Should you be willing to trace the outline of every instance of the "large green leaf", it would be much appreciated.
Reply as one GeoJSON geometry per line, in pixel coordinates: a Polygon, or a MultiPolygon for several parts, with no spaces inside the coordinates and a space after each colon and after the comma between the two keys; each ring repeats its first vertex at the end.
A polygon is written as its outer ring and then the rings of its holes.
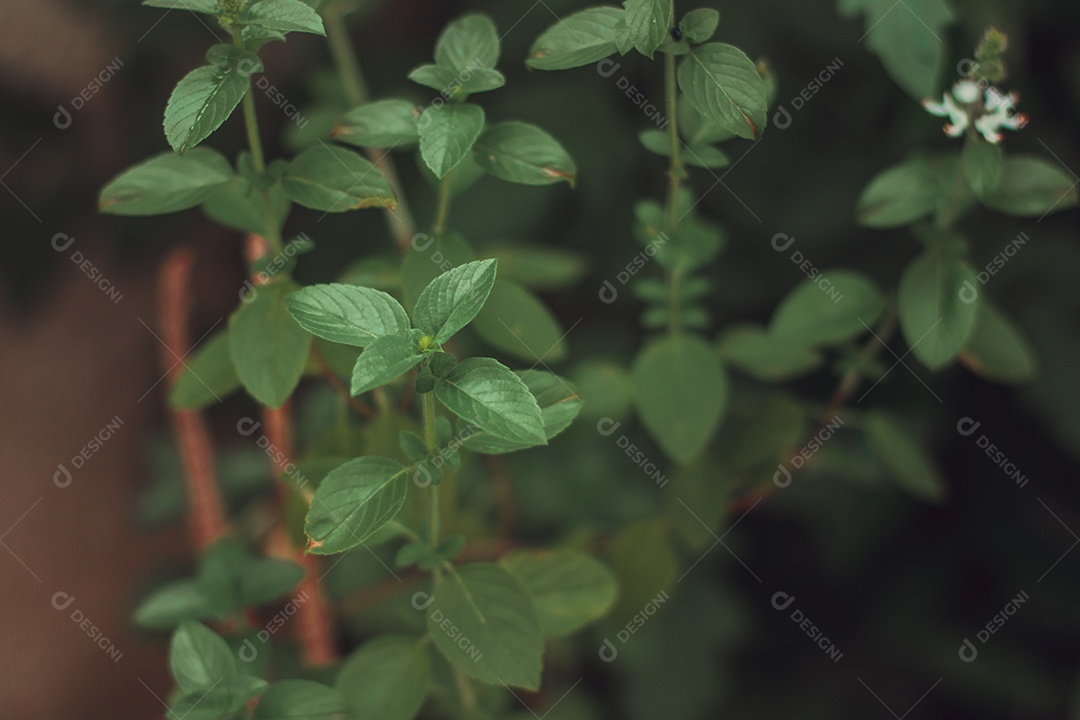
{"type": "Polygon", "coordinates": [[[300,380],[307,362],[312,339],[310,334],[298,325],[286,308],[285,297],[297,288],[290,282],[279,281],[258,287],[253,300],[240,305],[230,318],[228,332],[231,355],[238,378],[248,392],[261,403],[270,407],[280,407],[288,398],[300,380]]]}
{"type": "Polygon", "coordinates": [[[692,49],[678,67],[678,84],[692,106],[710,122],[741,137],[755,139],[761,135],[766,124],[767,94],[766,83],[751,60],[739,48],[721,43],[709,43],[692,49]]]}
{"type": "Polygon", "coordinates": [[[616,52],[616,26],[624,17],[624,10],[612,7],[595,7],[585,9],[558,20],[536,39],[530,49],[526,63],[529,67],[540,70],[562,70],[586,65],[595,62],[616,52]]]}
{"type": "Polygon", "coordinates": [[[978,282],[975,273],[959,260],[934,251],[928,251],[911,263],[901,278],[898,290],[898,304],[901,330],[912,352],[924,365],[933,370],[939,369],[952,360],[968,340],[974,328],[978,305],[974,297],[968,303],[968,288],[976,288],[978,282]]]}
{"type": "Polygon", "coordinates": [[[538,127],[518,121],[509,121],[489,126],[475,144],[474,157],[477,163],[489,173],[505,181],[529,185],[542,185],[565,181],[574,186],[577,169],[571,157],[555,139],[538,127]]]}
{"type": "Polygon", "coordinates": [[[318,337],[341,344],[363,347],[380,337],[391,335],[404,338],[411,326],[406,312],[394,298],[385,292],[365,287],[336,283],[306,287],[288,296],[285,304],[294,318],[302,327],[318,337]]]}
{"type": "MultiPolygon", "coordinates": [[[[549,372],[538,370],[516,371],[540,407],[545,437],[549,440],[567,428],[581,410],[584,404],[580,394],[573,384],[549,372]]],[[[468,434],[463,434],[463,445],[472,451],[487,454],[499,454],[511,452],[533,446],[532,442],[516,442],[503,439],[481,430],[477,429],[468,434]]]]}
{"type": "Polygon", "coordinates": [[[716,354],[705,342],[693,335],[671,335],[651,344],[636,358],[633,369],[638,413],[649,432],[669,456],[682,463],[687,463],[703,450],[717,427],[724,411],[728,392],[726,376],[716,354]]]}
{"type": "Polygon", "coordinates": [[[942,191],[937,176],[930,163],[923,160],[913,160],[892,167],[876,175],[862,192],[857,203],[857,219],[860,224],[869,227],[884,228],[908,225],[932,212],[938,204],[942,191]]]}
{"type": "Polygon", "coordinates": [[[234,391],[241,385],[232,359],[228,331],[223,330],[204,342],[185,362],[182,371],[169,393],[169,403],[172,407],[180,409],[192,409],[204,407],[220,400],[234,391]]]}
{"type": "Polygon", "coordinates": [[[101,191],[98,204],[99,210],[104,213],[131,216],[166,214],[197,206],[205,201],[233,178],[233,171],[226,159],[216,151],[206,148],[195,148],[182,157],[171,152],[163,153],[130,168],[108,183],[101,191]]]}
{"type": "Polygon", "coordinates": [[[563,330],[557,319],[535,295],[516,284],[500,279],[494,285],[486,304],[473,321],[473,327],[484,340],[499,350],[518,358],[532,362],[555,362],[562,359],[566,353],[563,330]]]}
{"type": "Polygon", "coordinates": [[[960,361],[973,372],[982,377],[1004,383],[1023,383],[1032,379],[1036,371],[1036,363],[1033,351],[1019,329],[995,307],[982,299],[971,336],[959,356],[960,361]]]}
{"type": "Polygon", "coordinates": [[[500,52],[500,44],[499,33],[490,18],[480,13],[470,13],[455,19],[446,26],[438,38],[435,49],[435,60],[438,65],[460,75],[472,69],[494,68],[498,60],[500,52]]]}
{"type": "Polygon", "coordinates": [[[552,550],[536,551],[518,550],[502,558],[500,564],[514,575],[529,594],[537,611],[542,631],[549,638],[564,636],[603,616],[614,604],[618,590],[614,575],[607,567],[592,557],[576,550],[564,548],[552,550]]]}
{"type": "Polygon", "coordinates": [[[823,273],[816,278],[803,281],[779,305],[771,321],[769,331],[777,339],[793,344],[813,347],[841,342],[865,333],[876,322],[884,307],[884,300],[874,283],[861,274],[850,271],[837,270],[823,273]]]}
{"type": "Polygon", "coordinates": [[[667,38],[671,25],[672,0],[624,0],[625,13],[618,25],[617,34],[617,45],[620,52],[625,53],[632,47],[652,59],[653,54],[667,38]]]}
{"type": "Polygon", "coordinates": [[[408,482],[408,469],[396,460],[374,456],[355,458],[332,471],[320,483],[307,515],[305,530],[310,539],[308,551],[317,554],[331,554],[345,551],[360,544],[397,515],[404,503],[408,482]]]}
{"type": "Polygon", "coordinates": [[[1078,186],[1080,181],[1063,171],[1061,167],[1036,156],[1020,155],[1006,158],[1002,167],[1000,181],[981,198],[986,206],[1003,213],[1024,217],[1036,217],[1074,207],[1078,204],[1078,186]]]}
{"type": "Polygon", "coordinates": [[[432,602],[426,611],[428,631],[437,649],[456,667],[469,676],[484,682],[499,685],[503,684],[537,690],[540,684],[543,639],[536,609],[527,593],[513,575],[499,566],[485,563],[475,563],[459,567],[453,572],[440,576],[434,588],[432,602]]]}
{"type": "Polygon", "coordinates": [[[418,122],[419,118],[412,103],[399,99],[386,99],[362,105],[349,112],[334,129],[333,136],[338,141],[362,147],[405,148],[416,145],[419,141],[418,122]]]}
{"type": "Polygon", "coordinates": [[[384,635],[368,641],[352,654],[341,667],[335,685],[346,697],[357,718],[378,718],[382,720],[411,720],[418,714],[428,692],[430,673],[427,644],[424,640],[413,637],[384,635]]]}
{"type": "Polygon", "coordinates": [[[413,312],[414,325],[432,338],[436,345],[443,344],[475,318],[487,300],[494,284],[497,270],[497,260],[490,259],[470,262],[442,273],[430,282],[417,299],[413,312]]]}
{"type": "Polygon", "coordinates": [[[300,0],[259,0],[242,16],[245,22],[263,29],[282,33],[295,32],[305,32],[325,36],[322,19],[312,6],[300,0]]]}
{"type": "Polygon", "coordinates": [[[923,446],[914,440],[896,419],[886,414],[872,412],[863,417],[862,426],[871,450],[877,458],[890,478],[906,491],[926,501],[938,502],[944,497],[946,490],[944,480],[936,465],[923,446]]]}
{"type": "Polygon", "coordinates": [[[174,89],[167,103],[164,118],[164,131],[169,144],[177,153],[182,154],[202,142],[228,119],[249,88],[249,74],[240,71],[237,66],[238,57],[228,65],[210,65],[197,68],[184,77],[174,89]]]}
{"type": "Polygon", "coordinates": [[[351,381],[351,394],[355,396],[391,382],[407,372],[418,364],[423,356],[413,338],[394,335],[387,335],[371,341],[357,359],[353,369],[351,381]]]}
{"type": "Polygon", "coordinates": [[[426,165],[440,180],[463,160],[472,148],[484,128],[484,112],[479,106],[469,103],[449,103],[438,105],[429,105],[424,111],[419,121],[419,140],[421,155],[426,165]]]}
{"type": "Polygon", "coordinates": [[[547,441],[542,414],[538,403],[523,380],[503,365],[490,358],[470,358],[459,362],[447,376],[436,380],[435,387],[436,396],[454,414],[497,438],[532,445],[545,445],[547,441]]]}
{"type": "Polygon", "coordinates": [[[395,208],[396,198],[387,180],[378,168],[356,153],[343,148],[319,145],[306,149],[290,163],[282,178],[282,187],[292,200],[303,206],[327,212],[341,212],[375,206],[395,208]]]}
{"type": "Polygon", "coordinates": [[[351,716],[351,710],[343,694],[335,689],[314,681],[299,679],[286,679],[271,685],[260,701],[254,712],[253,720],[345,720],[351,716]]]}

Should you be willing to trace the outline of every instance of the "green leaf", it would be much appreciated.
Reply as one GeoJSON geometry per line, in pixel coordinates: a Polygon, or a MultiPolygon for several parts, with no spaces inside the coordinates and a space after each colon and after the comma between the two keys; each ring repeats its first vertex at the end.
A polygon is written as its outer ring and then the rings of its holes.
{"type": "Polygon", "coordinates": [[[436,397],[454,414],[497,438],[534,445],[546,445],[547,440],[540,408],[525,382],[520,377],[498,362],[489,358],[470,358],[460,362],[446,378],[437,380],[435,386],[436,397]]]}
{"type": "Polygon", "coordinates": [[[445,27],[437,41],[435,49],[435,60],[438,65],[456,74],[462,74],[471,70],[483,68],[494,68],[498,60],[500,52],[500,43],[499,34],[492,20],[484,14],[472,13],[456,18],[445,27]]]}
{"type": "Polygon", "coordinates": [[[540,290],[556,290],[569,288],[577,284],[584,276],[588,268],[584,257],[576,253],[558,249],[538,246],[507,246],[487,249],[485,255],[497,259],[500,278],[509,280],[525,287],[540,290]]]}
{"type": "Polygon", "coordinates": [[[134,613],[134,620],[140,627],[153,629],[173,627],[187,620],[200,620],[214,617],[215,613],[199,582],[193,578],[174,582],[157,589],[140,602],[134,613]]]}
{"type": "Polygon", "coordinates": [[[428,692],[430,677],[427,643],[422,639],[401,636],[383,635],[366,642],[345,661],[337,677],[335,685],[347,698],[356,718],[377,718],[381,720],[411,720],[418,714],[428,692]]]}
{"type": "MultiPolygon", "coordinates": [[[[704,168],[721,168],[730,165],[730,158],[720,150],[709,145],[700,144],[698,145],[687,145],[682,148],[682,160],[688,165],[704,168]]],[[[647,150],[663,157],[670,157],[670,138],[666,132],[658,130],[644,130],[638,136],[642,144],[647,150]]]]}
{"type": "Polygon", "coordinates": [[[379,169],[367,160],[356,153],[342,148],[319,145],[306,149],[290,163],[282,178],[282,187],[292,200],[303,206],[326,212],[339,212],[376,206],[395,208],[397,200],[388,182],[379,169]]]}
{"type": "Polygon", "coordinates": [[[233,171],[227,160],[215,150],[197,147],[181,157],[169,152],[161,154],[130,168],[108,183],[101,191],[98,203],[99,211],[110,214],[132,216],[167,214],[197,206],[205,201],[234,177],[233,171]]]}
{"type": "Polygon", "coordinates": [[[143,5],[149,7],[153,7],[169,9],[178,9],[215,15],[219,12],[219,6],[217,0],[143,0],[143,5]]]}
{"type": "Polygon", "coordinates": [[[249,25],[254,25],[262,29],[284,33],[293,32],[305,32],[325,36],[322,19],[312,6],[298,0],[257,0],[243,16],[243,21],[249,25]]]}
{"type": "Polygon", "coordinates": [[[693,335],[671,335],[651,344],[636,358],[633,369],[638,413],[649,432],[667,454],[681,463],[687,463],[704,449],[719,423],[724,411],[728,394],[727,379],[716,355],[705,342],[693,335]]]}
{"type": "Polygon", "coordinates": [[[253,720],[344,720],[350,716],[350,709],[343,694],[337,690],[317,682],[299,679],[286,679],[271,685],[260,701],[254,712],[253,720]]]}
{"type": "Polygon", "coordinates": [[[960,261],[930,250],[918,258],[906,269],[900,281],[898,291],[898,304],[901,330],[913,354],[931,370],[939,369],[952,360],[969,339],[974,328],[978,302],[964,302],[968,295],[967,287],[978,287],[975,273],[960,261]]]}
{"type": "Polygon", "coordinates": [[[305,530],[310,539],[308,551],[315,554],[331,554],[345,551],[360,544],[396,516],[403,506],[407,490],[409,470],[396,460],[374,456],[366,456],[351,460],[330,472],[320,483],[307,515],[305,530]]]}
{"type": "Polygon", "coordinates": [[[1036,370],[1036,363],[1033,351],[1019,329],[996,308],[985,300],[981,300],[972,335],[959,355],[960,361],[974,373],[989,380],[1010,384],[1026,383],[1034,377],[1036,370]]]}
{"type": "Polygon", "coordinates": [[[437,578],[431,603],[427,610],[427,626],[436,648],[456,667],[469,676],[483,682],[498,685],[504,684],[534,690],[539,689],[543,648],[543,639],[537,613],[529,596],[512,574],[494,564],[475,563],[462,566],[455,571],[437,578]]]}
{"type": "Polygon", "coordinates": [[[220,684],[227,689],[238,682],[240,675],[236,658],[223,638],[199,622],[189,620],[181,623],[171,638],[169,662],[172,675],[178,687],[185,693],[205,692],[220,684]]]}
{"type": "Polygon", "coordinates": [[[286,309],[285,297],[298,288],[290,282],[273,282],[256,288],[254,300],[240,304],[229,319],[228,335],[232,360],[238,377],[245,388],[255,399],[269,407],[280,407],[288,398],[300,380],[307,362],[312,339],[310,334],[298,325],[286,309]]]}
{"type": "Polygon", "coordinates": [[[931,164],[923,160],[912,160],[892,167],[875,176],[860,195],[857,206],[857,221],[866,227],[885,228],[907,225],[933,212],[943,192],[931,164]]]}
{"type": "MultiPolygon", "coordinates": [[[[524,383],[540,408],[544,434],[548,441],[568,427],[581,410],[584,404],[576,387],[562,378],[549,372],[537,370],[528,370],[515,373],[524,383]]],[[[463,445],[472,451],[487,454],[499,454],[511,452],[529,447],[536,444],[531,442],[515,442],[496,437],[485,431],[475,429],[469,434],[462,433],[463,445]]]]}
{"type": "Polygon", "coordinates": [[[773,316],[769,329],[770,334],[787,343],[812,347],[839,343],[862,334],[879,318],[884,307],[884,300],[874,283],[861,274],[850,271],[837,270],[824,272],[814,279],[804,280],[781,302],[773,316]]]}
{"type": "Polygon", "coordinates": [[[395,99],[387,99],[366,104],[352,110],[337,124],[331,136],[338,141],[362,147],[393,148],[407,148],[416,145],[419,141],[418,121],[419,117],[413,104],[405,100],[395,99]]]}
{"type": "Polygon", "coordinates": [[[946,35],[945,28],[952,23],[952,15],[945,0],[906,0],[898,4],[890,0],[842,0],[841,11],[849,17],[861,9],[865,14],[866,46],[879,56],[889,76],[916,100],[921,100],[933,94],[944,61],[945,45],[942,38],[946,35]]]}
{"type": "Polygon", "coordinates": [[[517,121],[509,121],[489,126],[475,144],[474,157],[478,164],[491,174],[505,181],[529,185],[542,185],[565,181],[573,186],[576,179],[576,166],[570,156],[554,138],[538,127],[517,121]]]}
{"type": "Polygon", "coordinates": [[[981,198],[994,189],[1000,180],[1003,164],[1003,152],[1000,144],[991,144],[978,135],[970,135],[966,137],[961,156],[962,169],[968,184],[974,194],[981,198]]]}
{"type": "Polygon", "coordinates": [[[587,402],[583,409],[590,418],[607,418],[621,420],[628,415],[633,405],[634,387],[632,375],[621,365],[614,362],[599,360],[587,360],[576,367],[572,375],[587,402]]]}
{"type": "Polygon", "coordinates": [[[938,468],[923,446],[914,440],[894,418],[883,413],[871,412],[864,416],[862,426],[871,450],[878,459],[885,471],[900,487],[918,498],[931,502],[939,502],[944,498],[946,491],[945,483],[938,468]]]}
{"type": "Polygon", "coordinates": [[[543,634],[548,638],[565,636],[604,616],[614,603],[618,592],[615,576],[607,567],[592,557],[576,550],[563,548],[553,550],[533,551],[521,550],[510,553],[500,560],[500,565],[515,576],[530,596],[536,609],[543,634]]]}
{"type": "Polygon", "coordinates": [[[285,597],[292,593],[303,579],[305,574],[304,568],[294,562],[277,558],[252,558],[242,569],[240,574],[239,597],[241,606],[246,607],[263,605],[285,597]]]}
{"type": "Polygon", "coordinates": [[[710,43],[693,48],[680,64],[678,70],[678,85],[692,106],[710,122],[741,137],[756,140],[765,128],[767,103],[766,84],[752,61],[739,49],[723,43],[710,43]]]}
{"type": "Polygon", "coordinates": [[[791,341],[789,337],[778,337],[755,325],[734,325],[727,328],[718,340],[719,354],[722,360],[757,379],[769,382],[783,381],[804,375],[820,367],[822,360],[821,354],[807,345],[791,341]]]}
{"type": "Polygon", "coordinates": [[[1049,213],[1067,209],[1078,205],[1078,180],[1054,164],[1035,156],[1022,155],[1005,158],[999,182],[981,199],[987,207],[1006,214],[1024,217],[1039,217],[1049,213]]]}
{"type": "Polygon", "coordinates": [[[429,105],[424,111],[418,123],[420,151],[425,163],[440,180],[448,173],[469,153],[484,127],[484,112],[479,106],[468,103],[451,103],[439,105],[429,105]]]}
{"type": "Polygon", "coordinates": [[[713,36],[719,23],[720,15],[717,10],[709,8],[702,8],[688,12],[679,23],[679,28],[684,38],[692,43],[703,43],[713,36]]]}
{"type": "Polygon", "coordinates": [[[529,51],[526,63],[531,68],[539,70],[560,70],[584,66],[616,53],[616,25],[625,18],[622,8],[604,7],[595,7],[579,11],[557,21],[536,39],[529,51]]]}
{"type": "Polygon", "coordinates": [[[184,362],[184,366],[176,382],[171,389],[169,395],[169,403],[171,407],[179,409],[197,409],[220,401],[238,388],[240,384],[231,355],[228,331],[222,330],[206,341],[184,362]]]}
{"type": "Polygon", "coordinates": [[[563,330],[557,319],[535,295],[516,284],[500,279],[494,285],[483,309],[477,314],[473,326],[479,336],[495,348],[515,357],[532,362],[555,362],[565,357],[566,349],[563,330]]]}
{"type": "Polygon", "coordinates": [[[304,569],[291,561],[275,558],[257,558],[235,538],[223,537],[213,544],[200,558],[198,579],[203,594],[218,618],[224,618],[247,607],[262,605],[283,597],[292,592],[304,577],[304,569]]]}
{"type": "Polygon", "coordinates": [[[435,345],[442,345],[475,318],[487,300],[495,281],[497,266],[497,261],[490,259],[466,263],[441,274],[431,281],[417,299],[413,312],[414,325],[428,335],[432,336],[435,345]]]}
{"type": "Polygon", "coordinates": [[[385,292],[365,287],[337,283],[308,286],[286,297],[286,306],[293,317],[301,327],[318,337],[334,342],[363,348],[382,336],[405,337],[411,326],[406,312],[394,298],[385,292]]]}
{"type": "Polygon", "coordinates": [[[412,81],[424,86],[437,90],[446,97],[453,97],[461,87],[457,75],[452,71],[442,66],[431,64],[426,64],[417,67],[410,71],[407,77],[412,81]]]}
{"type": "MultiPolygon", "coordinates": [[[[219,224],[244,233],[251,233],[265,236],[271,232],[271,227],[279,234],[292,205],[277,180],[267,189],[268,203],[250,181],[244,177],[234,176],[230,181],[216,189],[202,204],[202,208],[206,215],[219,224]],[[269,218],[267,208],[269,202],[270,207],[269,218]]],[[[185,158],[203,149],[198,148],[187,153],[185,158]]]]}
{"type": "Polygon", "coordinates": [[[351,381],[351,394],[355,396],[394,381],[417,365],[423,356],[413,338],[394,335],[388,335],[374,339],[368,344],[358,358],[353,369],[351,381]]]}
{"type": "MultiPolygon", "coordinates": [[[[433,237],[425,234],[418,234],[414,239],[401,265],[401,282],[405,307],[411,314],[420,296],[429,284],[442,273],[469,262],[473,260],[475,256],[471,248],[460,234],[449,231],[433,237]]],[[[459,175],[455,173],[450,177],[455,178],[459,175]]]]}
{"type": "Polygon", "coordinates": [[[619,51],[625,53],[631,46],[651,59],[653,54],[668,37],[672,7],[672,0],[624,0],[625,13],[623,21],[619,24],[617,42],[619,51]]]}
{"type": "MultiPolygon", "coordinates": [[[[202,142],[228,119],[249,88],[249,74],[240,72],[237,65],[238,60],[224,66],[210,65],[197,68],[184,77],[174,89],[167,103],[164,118],[165,135],[170,145],[178,154],[182,154],[202,142]]],[[[251,55],[256,63],[258,58],[251,55]]]]}

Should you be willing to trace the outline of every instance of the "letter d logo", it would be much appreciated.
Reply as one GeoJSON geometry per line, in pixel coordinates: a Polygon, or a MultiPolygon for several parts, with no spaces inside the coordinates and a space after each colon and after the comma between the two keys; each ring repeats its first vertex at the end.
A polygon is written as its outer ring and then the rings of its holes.
{"type": "Polygon", "coordinates": [[[604,642],[597,652],[601,660],[608,663],[614,661],[618,655],[618,651],[615,645],[605,638],[604,642]]]}
{"type": "Polygon", "coordinates": [[[958,433],[964,436],[970,436],[981,426],[981,422],[978,422],[969,417],[964,417],[959,420],[957,424],[957,429],[958,433]]]}
{"type": "Polygon", "coordinates": [[[60,464],[57,471],[54,474],[53,480],[56,487],[65,488],[71,484],[72,476],[70,472],[65,465],[60,464]]]}
{"type": "Polygon", "coordinates": [[[785,610],[793,603],[795,598],[790,594],[783,591],[779,591],[772,596],[771,603],[776,610],[785,610]]]}
{"type": "Polygon", "coordinates": [[[792,117],[788,110],[781,104],[773,115],[773,125],[782,130],[787,128],[791,125],[792,117]]]}
{"type": "Polygon", "coordinates": [[[966,637],[958,651],[958,655],[963,662],[972,662],[977,658],[978,652],[976,647],[966,637]]]}

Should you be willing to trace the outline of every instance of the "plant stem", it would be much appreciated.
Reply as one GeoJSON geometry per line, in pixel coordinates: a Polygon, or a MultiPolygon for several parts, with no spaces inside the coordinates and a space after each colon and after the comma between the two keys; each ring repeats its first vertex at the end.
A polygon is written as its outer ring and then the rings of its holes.
{"type": "MultiPolygon", "coordinates": [[[[437,446],[435,428],[435,418],[436,410],[434,392],[423,393],[422,407],[425,438],[425,442],[429,457],[434,456],[437,446]]],[[[432,548],[438,547],[440,532],[440,521],[439,484],[433,480],[428,494],[429,500],[429,543],[432,548]]]]}
{"type": "Polygon", "coordinates": [[[675,56],[666,52],[664,62],[665,69],[666,119],[668,125],[670,148],[670,165],[668,173],[667,222],[669,232],[674,232],[677,228],[679,219],[677,213],[677,199],[681,180],[685,175],[685,169],[681,156],[681,146],[678,135],[677,114],[677,89],[675,56]]]}
{"type": "MultiPolygon", "coordinates": [[[[328,41],[336,67],[341,77],[346,97],[351,108],[361,105],[367,101],[367,91],[357,56],[350,41],[345,20],[345,14],[340,0],[334,0],[323,10],[324,22],[328,41]]],[[[416,233],[416,225],[407,204],[395,166],[388,152],[377,148],[365,148],[364,153],[386,178],[397,199],[396,209],[384,208],[387,223],[401,252],[407,252],[416,233]]]]}
{"type": "Polygon", "coordinates": [[[452,171],[444,176],[440,182],[437,212],[433,227],[434,234],[438,235],[444,232],[449,210],[451,198],[451,183],[452,171]]]}
{"type": "MultiPolygon", "coordinates": [[[[248,142],[255,170],[260,173],[265,170],[265,157],[263,152],[260,133],[254,104],[253,87],[249,84],[248,89],[243,98],[243,111],[248,142]]],[[[233,32],[233,45],[239,49],[244,50],[244,44],[240,30],[236,28],[233,32]]]]}
{"type": "Polygon", "coordinates": [[[681,305],[679,296],[682,278],[682,268],[676,267],[669,272],[668,285],[669,306],[668,311],[668,328],[670,333],[674,335],[680,334],[682,330],[682,318],[681,305]]]}
{"type": "Polygon", "coordinates": [[[454,666],[453,669],[454,681],[463,707],[466,712],[468,717],[476,717],[477,701],[474,689],[470,680],[458,667],[454,666]]]}

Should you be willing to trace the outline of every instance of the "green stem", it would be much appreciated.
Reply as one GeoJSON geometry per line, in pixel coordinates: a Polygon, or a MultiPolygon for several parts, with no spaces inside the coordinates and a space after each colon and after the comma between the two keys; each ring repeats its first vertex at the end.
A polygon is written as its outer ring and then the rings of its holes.
{"type": "Polygon", "coordinates": [[[674,335],[680,334],[682,330],[682,320],[681,305],[679,296],[682,278],[682,268],[676,267],[669,272],[668,299],[669,299],[668,322],[669,332],[674,335]]]}
{"type": "Polygon", "coordinates": [[[681,181],[685,174],[685,169],[681,156],[681,144],[678,137],[677,112],[677,95],[676,66],[675,56],[671,54],[665,54],[665,72],[666,120],[668,124],[670,147],[670,165],[668,173],[669,181],[667,203],[667,223],[669,231],[674,232],[677,228],[679,219],[677,213],[677,199],[681,181]]]}
{"type": "Polygon", "coordinates": [[[438,235],[444,232],[449,211],[451,196],[451,172],[444,176],[440,183],[437,213],[433,227],[434,234],[438,235]]]}
{"type": "MultiPolygon", "coordinates": [[[[435,428],[435,422],[436,410],[434,392],[423,393],[423,418],[426,448],[430,457],[435,455],[437,447],[435,428]]],[[[439,483],[431,482],[429,494],[429,543],[432,548],[437,547],[440,539],[440,526],[439,483]]]]}

